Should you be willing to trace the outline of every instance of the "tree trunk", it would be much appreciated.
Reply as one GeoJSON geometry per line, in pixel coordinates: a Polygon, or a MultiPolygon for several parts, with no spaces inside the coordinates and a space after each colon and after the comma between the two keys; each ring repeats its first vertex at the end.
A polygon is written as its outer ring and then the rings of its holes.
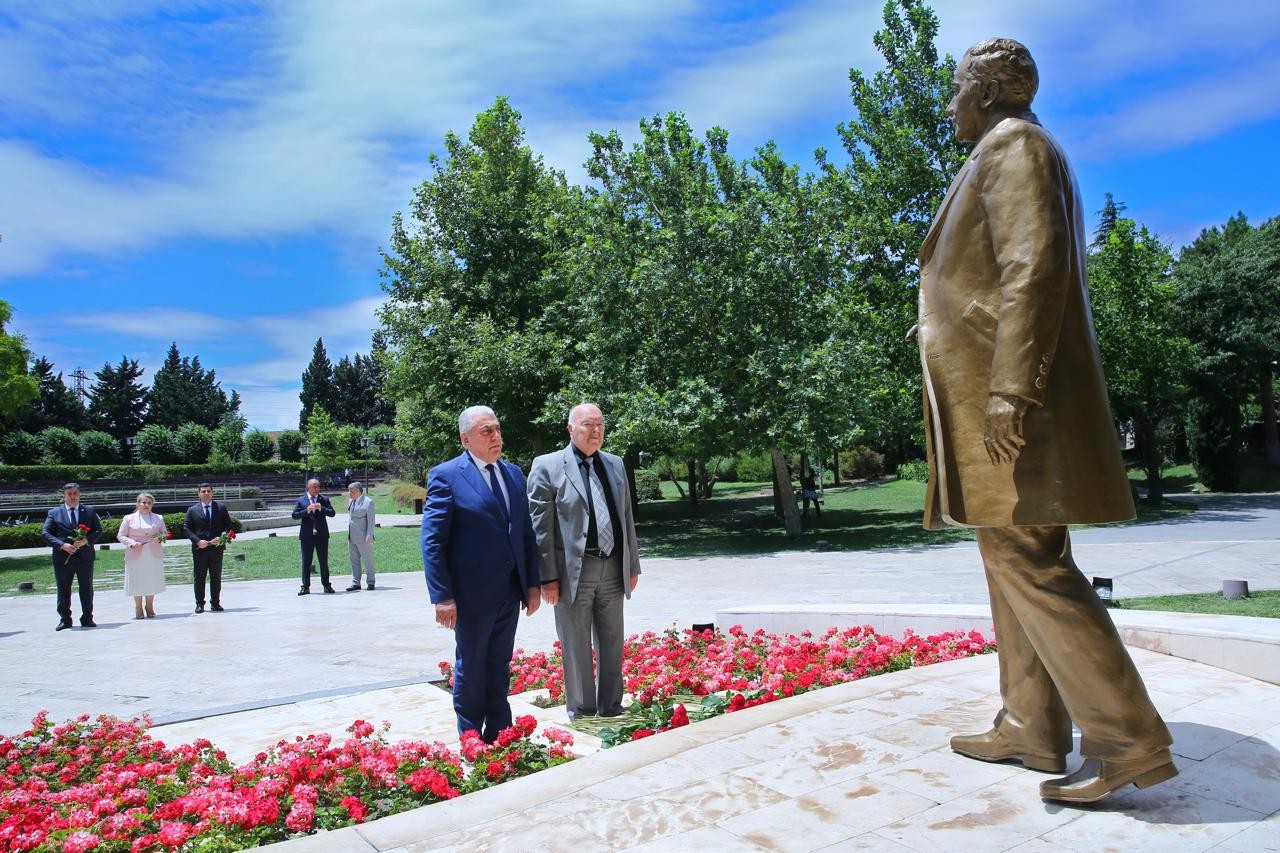
{"type": "Polygon", "coordinates": [[[1157,442],[1156,423],[1144,415],[1134,418],[1135,437],[1143,466],[1147,476],[1148,502],[1159,503],[1163,501],[1163,489],[1161,473],[1163,459],[1157,442]]]}
{"type": "Polygon", "coordinates": [[[689,458],[687,465],[687,477],[689,497],[691,505],[697,505],[698,499],[697,464],[695,458],[689,458]]]}
{"type": "Polygon", "coordinates": [[[775,499],[780,500],[783,514],[783,521],[786,535],[790,537],[797,537],[801,535],[802,529],[801,519],[784,456],[780,448],[775,446],[771,450],[775,482],[775,499]]]}
{"type": "Polygon", "coordinates": [[[1280,432],[1277,425],[1277,410],[1273,382],[1273,374],[1271,370],[1267,370],[1262,374],[1259,398],[1262,410],[1264,442],[1267,462],[1272,466],[1280,466],[1280,432]]]}
{"type": "Polygon", "coordinates": [[[634,447],[629,447],[623,457],[624,467],[628,482],[628,486],[630,494],[631,504],[633,508],[639,508],[638,492],[636,480],[636,472],[639,462],[639,449],[634,447]]]}
{"type": "Polygon", "coordinates": [[[700,459],[698,462],[698,474],[700,491],[700,495],[704,500],[709,499],[711,489],[705,460],[700,459]]]}
{"type": "Polygon", "coordinates": [[[774,515],[780,522],[784,517],[783,509],[781,499],[781,482],[776,468],[771,463],[771,471],[773,506],[774,515]]]}
{"type": "Polygon", "coordinates": [[[838,487],[841,485],[840,476],[840,467],[839,450],[832,450],[833,466],[833,487],[838,487]]]}
{"type": "Polygon", "coordinates": [[[669,480],[671,481],[677,490],[680,500],[684,500],[686,495],[683,487],[676,475],[675,470],[668,461],[665,467],[665,471],[669,480]]]}

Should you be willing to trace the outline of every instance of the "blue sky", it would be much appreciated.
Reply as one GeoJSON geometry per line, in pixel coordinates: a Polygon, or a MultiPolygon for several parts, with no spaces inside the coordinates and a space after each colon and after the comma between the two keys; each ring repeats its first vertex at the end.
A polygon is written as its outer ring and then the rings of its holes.
{"type": "MultiPolygon", "coordinates": [[[[740,155],[773,138],[790,159],[809,164],[814,147],[840,151],[835,125],[852,117],[846,72],[880,66],[871,38],[880,23],[880,3],[859,0],[733,3],[644,0],[512,2],[166,2],[162,0],[6,0],[0,11],[0,294],[15,307],[12,326],[62,371],[93,370],[128,353],[153,374],[172,339],[242,395],[250,424],[269,429],[296,426],[300,377],[319,335],[333,357],[367,351],[380,291],[378,250],[448,129],[465,132],[475,114],[503,94],[523,113],[530,144],[573,179],[581,179],[588,131],[616,129],[633,138],[640,117],[683,110],[696,128],[723,125],[740,155]]],[[[1107,190],[1128,204],[1128,213],[1177,246],[1241,209],[1254,221],[1280,214],[1276,158],[1280,116],[1280,2],[1256,0],[1229,3],[1012,0],[937,0],[941,49],[957,56],[981,36],[1006,35],[1027,43],[1039,63],[1042,85],[1035,109],[1075,162],[1088,210],[1098,209],[1107,190]]]]}

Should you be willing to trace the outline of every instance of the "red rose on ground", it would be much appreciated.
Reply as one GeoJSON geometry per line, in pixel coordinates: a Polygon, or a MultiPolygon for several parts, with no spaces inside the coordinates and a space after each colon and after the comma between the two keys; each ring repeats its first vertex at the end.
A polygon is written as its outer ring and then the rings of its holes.
{"type": "Polygon", "coordinates": [[[655,734],[654,730],[646,728],[635,730],[631,736],[631,740],[634,741],[646,738],[655,734]]]}

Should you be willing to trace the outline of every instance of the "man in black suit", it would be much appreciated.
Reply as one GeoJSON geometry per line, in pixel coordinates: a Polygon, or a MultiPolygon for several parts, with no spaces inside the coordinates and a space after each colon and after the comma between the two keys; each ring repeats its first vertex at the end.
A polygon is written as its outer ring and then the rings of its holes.
{"type": "Polygon", "coordinates": [[[336,593],[331,585],[327,558],[329,535],[327,518],[335,516],[336,512],[328,498],[320,493],[320,481],[312,477],[307,484],[307,492],[299,498],[292,513],[292,517],[300,520],[300,539],[302,555],[301,587],[298,596],[309,594],[313,551],[319,559],[322,586],[325,593],[336,593]]]}
{"type": "Polygon", "coordinates": [[[219,537],[232,529],[232,522],[226,507],[213,499],[213,487],[207,483],[202,483],[198,488],[199,501],[188,509],[184,522],[184,532],[192,544],[194,575],[195,613],[203,613],[205,608],[205,585],[207,576],[211,610],[218,613],[224,610],[220,602],[222,566],[225,549],[218,542],[219,537]]]}
{"type": "Polygon", "coordinates": [[[75,483],[68,483],[63,487],[64,503],[49,510],[43,527],[42,536],[52,549],[52,559],[57,591],[57,608],[60,618],[55,630],[59,631],[73,627],[70,601],[72,580],[77,581],[81,610],[81,626],[88,628],[97,627],[93,619],[93,574],[95,555],[94,546],[101,534],[101,524],[92,506],[80,504],[80,487],[75,483]],[[77,539],[77,530],[84,535],[77,539]]]}

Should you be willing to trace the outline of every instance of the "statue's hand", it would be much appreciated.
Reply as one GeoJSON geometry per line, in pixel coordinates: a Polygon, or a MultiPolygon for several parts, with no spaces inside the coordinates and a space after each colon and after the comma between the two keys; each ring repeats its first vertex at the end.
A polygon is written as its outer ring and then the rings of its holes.
{"type": "Polygon", "coordinates": [[[988,399],[983,442],[993,465],[1015,462],[1026,442],[1022,434],[1023,416],[1028,403],[1017,396],[992,394],[988,399]]]}

